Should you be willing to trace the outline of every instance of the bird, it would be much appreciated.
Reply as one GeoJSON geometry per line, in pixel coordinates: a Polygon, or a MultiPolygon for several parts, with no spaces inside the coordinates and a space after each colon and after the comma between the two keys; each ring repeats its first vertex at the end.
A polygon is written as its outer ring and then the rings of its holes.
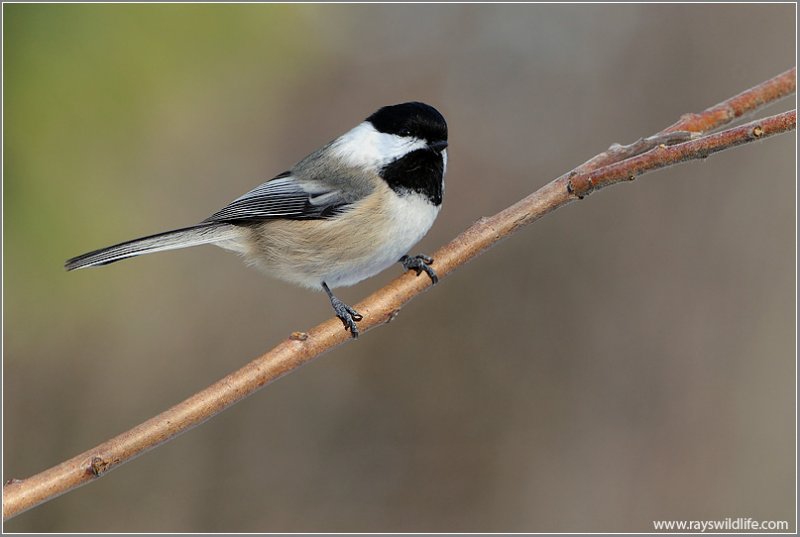
{"type": "Polygon", "coordinates": [[[417,101],[383,106],[356,126],[303,158],[288,170],[259,185],[197,224],[128,241],[89,252],[65,261],[67,271],[105,265],[140,255],[206,244],[212,244],[239,254],[246,263],[274,277],[304,287],[325,291],[336,315],[353,338],[359,335],[358,323],[364,316],[332,294],[332,289],[353,285],[382,271],[398,261],[406,271],[425,272],[434,285],[438,280],[432,258],[424,254],[409,255],[409,251],[431,228],[442,206],[448,155],[448,128],[443,115],[433,106],[417,101]]]}

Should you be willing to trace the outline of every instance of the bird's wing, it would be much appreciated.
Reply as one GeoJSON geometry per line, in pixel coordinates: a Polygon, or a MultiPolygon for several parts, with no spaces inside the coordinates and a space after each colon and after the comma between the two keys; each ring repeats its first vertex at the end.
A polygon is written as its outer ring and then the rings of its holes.
{"type": "Polygon", "coordinates": [[[270,219],[317,219],[331,217],[345,209],[350,203],[341,191],[308,182],[300,182],[287,171],[251,190],[208,218],[203,222],[237,222],[270,219]]]}

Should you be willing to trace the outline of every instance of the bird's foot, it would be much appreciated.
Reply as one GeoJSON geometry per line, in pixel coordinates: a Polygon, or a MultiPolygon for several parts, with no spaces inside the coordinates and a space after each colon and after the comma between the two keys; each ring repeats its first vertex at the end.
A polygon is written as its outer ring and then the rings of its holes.
{"type": "Polygon", "coordinates": [[[359,333],[356,322],[362,320],[364,317],[351,307],[344,303],[336,297],[332,297],[331,303],[337,316],[343,323],[345,329],[350,331],[353,338],[358,338],[359,333]]]}
{"type": "Polygon", "coordinates": [[[433,284],[438,283],[438,277],[435,271],[430,266],[434,261],[431,257],[420,254],[421,255],[411,256],[405,255],[398,261],[401,263],[405,270],[414,270],[418,276],[424,271],[430,278],[433,284]]]}
{"type": "Polygon", "coordinates": [[[343,323],[345,330],[349,330],[353,339],[358,338],[359,334],[358,328],[356,322],[363,320],[363,316],[354,309],[343,302],[332,294],[328,286],[323,281],[322,286],[328,295],[332,306],[336,315],[343,323]]]}

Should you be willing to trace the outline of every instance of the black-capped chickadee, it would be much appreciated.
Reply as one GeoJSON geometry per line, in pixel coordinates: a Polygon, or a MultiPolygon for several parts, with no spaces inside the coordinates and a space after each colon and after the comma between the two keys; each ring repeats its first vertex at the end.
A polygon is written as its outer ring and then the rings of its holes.
{"type": "Polygon", "coordinates": [[[425,271],[435,284],[438,277],[429,265],[434,261],[425,255],[411,256],[405,254],[429,231],[441,207],[447,161],[447,127],[444,117],[434,108],[418,101],[380,108],[356,127],[304,158],[292,168],[248,192],[197,225],[141,238],[93,251],[66,261],[66,270],[104,265],[138,255],[205,244],[213,244],[241,254],[247,263],[277,277],[306,287],[325,290],[336,313],[353,337],[358,337],[357,323],[363,316],[333,295],[331,288],[351,285],[376,274],[399,261],[406,270],[425,271]]]}

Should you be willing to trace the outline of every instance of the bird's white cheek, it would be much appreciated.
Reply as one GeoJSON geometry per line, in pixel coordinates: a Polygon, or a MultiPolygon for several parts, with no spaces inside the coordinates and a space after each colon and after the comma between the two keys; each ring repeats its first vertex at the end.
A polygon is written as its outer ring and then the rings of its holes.
{"type": "Polygon", "coordinates": [[[331,147],[332,154],[340,159],[350,166],[378,169],[412,151],[426,147],[426,142],[412,137],[406,137],[379,132],[368,122],[363,122],[336,140],[331,147]]]}

